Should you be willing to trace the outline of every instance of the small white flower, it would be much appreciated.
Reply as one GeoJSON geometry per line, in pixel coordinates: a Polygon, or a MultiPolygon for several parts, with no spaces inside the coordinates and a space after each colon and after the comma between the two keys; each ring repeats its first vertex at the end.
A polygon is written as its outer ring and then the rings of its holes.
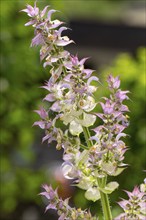
{"type": "Polygon", "coordinates": [[[62,165],[62,171],[65,178],[70,179],[75,179],[73,178],[77,177],[77,173],[72,163],[68,162],[64,162],[62,165]]]}
{"type": "Polygon", "coordinates": [[[96,104],[94,98],[90,96],[87,96],[87,98],[79,101],[78,106],[79,104],[79,107],[87,112],[89,112],[93,110],[95,108],[96,104]]]}

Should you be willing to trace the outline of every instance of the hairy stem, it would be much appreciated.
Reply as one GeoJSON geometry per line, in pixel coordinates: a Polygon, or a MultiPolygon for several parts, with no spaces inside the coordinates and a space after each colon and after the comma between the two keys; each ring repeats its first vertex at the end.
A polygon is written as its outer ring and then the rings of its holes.
{"type": "MultiPolygon", "coordinates": [[[[112,216],[110,207],[108,195],[104,193],[100,190],[101,202],[102,208],[104,219],[105,220],[112,220],[112,216]]],[[[99,178],[97,179],[99,187],[104,188],[106,185],[106,178],[99,179],[99,178]]]]}

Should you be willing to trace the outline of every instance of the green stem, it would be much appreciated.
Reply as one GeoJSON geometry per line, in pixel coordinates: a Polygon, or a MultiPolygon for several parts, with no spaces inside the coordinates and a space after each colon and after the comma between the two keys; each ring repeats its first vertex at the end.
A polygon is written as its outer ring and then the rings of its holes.
{"type": "MultiPolygon", "coordinates": [[[[103,212],[104,220],[112,220],[112,216],[109,202],[108,195],[104,193],[100,190],[101,202],[103,212]]],[[[91,141],[90,139],[90,134],[88,128],[84,127],[83,126],[83,130],[84,136],[89,150],[93,145],[92,139],[91,141]]],[[[106,185],[106,179],[108,178],[104,177],[106,178],[97,178],[98,184],[100,188],[104,188],[106,185]]]]}
{"type": "Polygon", "coordinates": [[[83,149],[88,150],[88,147],[82,144],[80,144],[80,147],[83,149]]]}
{"type": "Polygon", "coordinates": [[[83,131],[86,142],[89,149],[93,146],[93,143],[91,139],[90,141],[90,135],[89,131],[87,127],[83,127],[83,131]]]}
{"type": "MultiPolygon", "coordinates": [[[[62,69],[66,76],[67,73],[66,68],[63,66],[62,65],[62,69]]],[[[56,53],[58,53],[58,49],[54,44],[54,49],[56,53]]],[[[61,57],[59,60],[60,65],[61,64],[63,64],[63,61],[61,57]]]]}
{"type": "MultiPolygon", "coordinates": [[[[112,220],[112,216],[110,207],[108,195],[104,193],[100,190],[101,202],[103,212],[104,220],[112,220]]],[[[98,181],[97,179],[99,187],[104,188],[106,185],[106,178],[99,179],[98,177],[98,181]]]]}

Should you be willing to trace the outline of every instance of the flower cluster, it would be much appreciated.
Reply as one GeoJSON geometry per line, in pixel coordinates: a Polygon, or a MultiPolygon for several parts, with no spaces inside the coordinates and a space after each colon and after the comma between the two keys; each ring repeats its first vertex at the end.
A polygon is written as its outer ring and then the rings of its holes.
{"type": "Polygon", "coordinates": [[[52,187],[51,186],[43,185],[44,192],[40,193],[40,195],[44,196],[49,200],[49,204],[46,208],[46,211],[50,209],[58,210],[57,211],[58,215],[60,216],[58,220],[86,220],[97,220],[97,218],[96,217],[92,217],[90,212],[85,210],[86,211],[83,211],[79,208],[77,209],[70,207],[68,203],[69,203],[69,199],[64,200],[64,201],[60,198],[58,197],[57,190],[54,191],[52,187]]]}
{"type": "Polygon", "coordinates": [[[139,185],[141,186],[139,187],[136,186],[132,192],[126,191],[125,191],[127,194],[129,198],[129,200],[123,200],[117,203],[121,206],[120,207],[124,210],[124,213],[120,214],[119,216],[114,219],[117,220],[145,220],[146,218],[146,179],[145,179],[143,184],[139,185]]]}
{"type": "MultiPolygon", "coordinates": [[[[107,80],[108,86],[110,93],[109,97],[104,97],[102,102],[96,102],[94,94],[98,86],[92,86],[92,81],[99,81],[98,77],[92,75],[93,69],[85,69],[85,63],[88,58],[79,59],[76,55],[71,54],[63,48],[73,42],[66,36],[62,36],[62,32],[67,30],[62,21],[52,19],[52,15],[56,10],[49,10],[47,5],[42,11],[37,7],[35,2],[34,7],[27,5],[27,8],[22,10],[30,17],[30,21],[24,25],[28,26],[32,25],[36,31],[34,31],[35,37],[32,39],[31,46],[40,46],[40,59],[43,63],[44,69],[49,67],[50,77],[46,83],[42,88],[48,91],[43,101],[50,106],[47,110],[43,107],[35,112],[40,116],[41,120],[33,123],[45,131],[45,135],[41,141],[47,140],[49,144],[53,141],[57,142],[56,149],[64,149],[63,158],[64,162],[62,165],[62,170],[66,178],[73,179],[75,184],[80,188],[85,190],[85,197],[89,200],[95,201],[104,197],[106,201],[106,206],[110,209],[109,203],[106,196],[114,191],[120,185],[116,182],[107,182],[107,176],[117,176],[124,170],[126,165],[123,161],[125,152],[128,151],[123,139],[126,135],[123,130],[129,125],[127,113],[129,109],[123,102],[128,99],[128,91],[122,91],[120,88],[120,81],[119,77],[114,77],[110,74],[107,80]],[[93,136],[90,136],[89,127],[94,125],[97,118],[101,120],[101,124],[97,127],[92,128],[93,136]],[[93,112],[97,104],[101,106],[101,113],[93,112]],[[62,123],[63,129],[62,130],[57,126],[58,122],[62,123]],[[84,136],[84,141],[80,137],[81,132],[84,136]]],[[[49,204],[45,210],[52,209],[58,210],[59,220],[76,219],[76,220],[85,219],[98,219],[91,216],[90,212],[84,211],[70,207],[68,203],[68,199],[63,200],[58,197],[57,191],[54,191],[51,186],[44,185],[45,192],[40,193],[49,200],[49,204]]],[[[126,192],[131,200],[119,202],[126,214],[121,215],[117,220],[126,219],[137,220],[141,218],[143,210],[143,205],[144,185],[141,185],[141,189],[136,187],[132,193],[126,192]]],[[[110,211],[105,218],[111,220],[110,211]]]]}
{"type": "Polygon", "coordinates": [[[65,162],[63,165],[63,171],[66,178],[78,178],[77,182],[77,186],[85,190],[86,190],[85,197],[90,200],[96,201],[96,200],[100,199],[100,194],[99,190],[108,193],[112,193],[118,186],[118,182],[110,182],[102,188],[96,178],[105,178],[109,175],[114,176],[119,175],[127,164],[123,164],[124,154],[126,152],[127,148],[121,138],[127,136],[123,131],[128,125],[128,117],[124,114],[129,111],[127,106],[123,105],[123,101],[129,97],[127,95],[128,91],[122,91],[119,89],[120,85],[120,81],[118,77],[115,78],[110,75],[108,78],[108,86],[111,92],[110,98],[104,98],[105,103],[101,102],[100,104],[104,113],[94,113],[103,120],[103,124],[93,129],[96,134],[90,138],[90,148],[82,152],[76,151],[65,154],[64,157],[65,162]]]}
{"type": "Polygon", "coordinates": [[[69,125],[69,130],[71,134],[75,135],[79,135],[83,131],[82,126],[88,127],[94,124],[96,117],[93,115],[88,113],[96,106],[95,101],[93,97],[93,92],[95,92],[96,88],[95,86],[91,86],[91,81],[94,80],[98,81],[98,78],[91,76],[93,70],[84,68],[84,64],[87,59],[87,57],[79,61],[78,57],[72,55],[67,51],[63,47],[73,42],[66,36],[61,36],[62,32],[68,28],[61,26],[63,22],[56,20],[52,20],[51,16],[56,10],[49,10],[47,13],[48,6],[41,11],[37,8],[35,3],[34,9],[32,6],[28,5],[26,9],[22,10],[27,13],[30,18],[31,18],[29,22],[25,24],[26,26],[31,25],[35,28],[35,37],[32,39],[31,46],[41,45],[40,54],[40,59],[44,60],[45,58],[44,67],[49,66],[50,70],[51,77],[43,88],[47,90],[50,93],[43,99],[52,104],[50,110],[56,113],[62,113],[60,120],[61,119],[65,125],[69,125]]]}
{"type": "Polygon", "coordinates": [[[123,105],[123,101],[129,97],[127,95],[128,91],[122,91],[119,89],[120,83],[119,77],[114,78],[111,74],[107,80],[109,88],[111,92],[110,98],[104,98],[104,102],[100,102],[101,108],[102,106],[103,113],[96,113],[97,116],[102,120],[103,124],[93,129],[95,133],[95,136],[90,137],[95,143],[90,152],[91,157],[90,161],[95,170],[98,172],[100,176],[111,175],[117,175],[122,170],[125,165],[123,162],[124,156],[125,151],[126,152],[127,148],[121,138],[127,136],[123,131],[129,125],[128,117],[125,113],[129,111],[127,106],[123,105]]]}

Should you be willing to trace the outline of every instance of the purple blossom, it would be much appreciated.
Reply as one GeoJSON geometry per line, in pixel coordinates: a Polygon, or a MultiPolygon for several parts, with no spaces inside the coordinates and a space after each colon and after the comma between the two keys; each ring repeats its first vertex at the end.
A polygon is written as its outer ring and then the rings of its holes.
{"type": "Polygon", "coordinates": [[[44,45],[45,43],[43,36],[41,33],[39,33],[32,39],[31,46],[32,47],[40,45],[44,45]]]}
{"type": "Polygon", "coordinates": [[[92,217],[90,212],[85,210],[86,211],[84,211],[80,209],[76,209],[69,206],[69,199],[62,200],[58,195],[57,190],[54,191],[52,187],[53,186],[47,186],[46,184],[42,185],[42,186],[45,191],[39,194],[46,197],[48,201],[49,204],[47,205],[46,210],[47,212],[49,209],[53,209],[57,210],[57,212],[59,216],[58,220],[68,220],[72,219],[74,220],[78,219],[83,220],[97,220],[97,218],[96,217],[92,217]]]}
{"type": "Polygon", "coordinates": [[[115,97],[121,102],[126,99],[129,99],[127,95],[126,94],[130,92],[128,91],[123,91],[119,90],[115,93],[115,97]]]}
{"type": "Polygon", "coordinates": [[[27,5],[27,8],[20,11],[26,12],[29,17],[34,17],[38,15],[39,13],[39,9],[40,8],[36,7],[36,1],[33,8],[31,5],[27,5]]]}
{"type": "Polygon", "coordinates": [[[114,219],[117,220],[121,220],[125,219],[125,220],[129,219],[142,220],[140,219],[145,220],[146,218],[146,203],[145,199],[146,193],[140,191],[139,187],[136,186],[132,192],[126,191],[125,191],[127,194],[129,198],[129,200],[127,200],[121,199],[123,200],[117,203],[121,206],[120,207],[124,210],[124,213],[120,214],[119,216],[114,219]]]}
{"type": "Polygon", "coordinates": [[[112,75],[109,75],[107,81],[110,89],[118,89],[120,85],[120,81],[118,76],[114,78],[112,75]]]}
{"type": "Polygon", "coordinates": [[[114,109],[115,103],[113,103],[108,99],[107,99],[105,104],[101,102],[100,104],[101,104],[104,114],[114,114],[114,109]]]}

